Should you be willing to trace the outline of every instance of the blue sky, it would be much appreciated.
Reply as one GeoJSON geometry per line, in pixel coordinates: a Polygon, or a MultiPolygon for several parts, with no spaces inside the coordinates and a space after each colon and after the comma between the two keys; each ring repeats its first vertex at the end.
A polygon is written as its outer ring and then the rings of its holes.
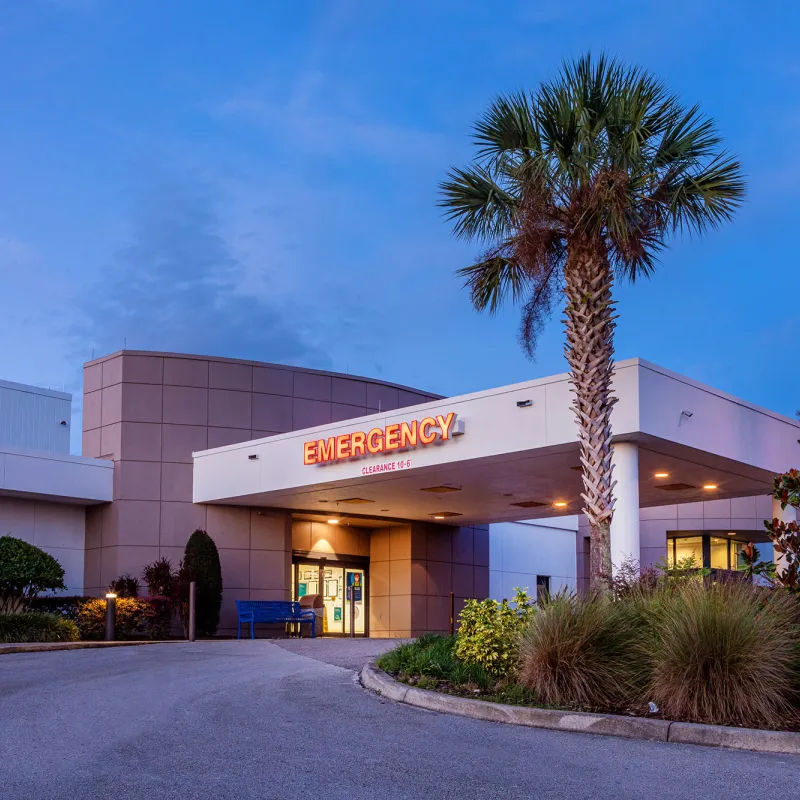
{"type": "Polygon", "coordinates": [[[655,72],[687,103],[698,103],[716,119],[730,149],[740,155],[749,181],[748,201],[731,225],[700,240],[676,241],[663,256],[657,275],[647,283],[619,287],[618,358],[640,356],[785,414],[800,408],[800,373],[794,364],[798,338],[798,257],[794,234],[800,198],[800,58],[796,51],[800,6],[792,2],[510,2],[329,2],[262,0],[0,0],[0,101],[4,110],[0,134],[0,378],[65,388],[79,396],[82,361],[123,347],[195,352],[284,362],[374,376],[451,395],[564,370],[559,315],[543,334],[535,363],[526,360],[516,342],[517,311],[478,317],[453,274],[476,255],[474,247],[454,240],[436,205],[438,183],[448,168],[471,158],[470,125],[497,93],[533,87],[556,72],[563,58],[602,50],[655,72]]]}

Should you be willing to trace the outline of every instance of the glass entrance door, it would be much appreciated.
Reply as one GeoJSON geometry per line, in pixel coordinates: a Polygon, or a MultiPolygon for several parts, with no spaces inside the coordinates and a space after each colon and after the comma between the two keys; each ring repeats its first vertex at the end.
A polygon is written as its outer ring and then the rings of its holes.
{"type": "Polygon", "coordinates": [[[347,567],[345,571],[345,584],[346,588],[345,605],[345,633],[349,635],[351,628],[351,615],[354,622],[354,630],[356,635],[365,635],[365,629],[366,608],[365,601],[365,570],[347,567]]]}
{"type": "Polygon", "coordinates": [[[357,636],[366,636],[367,601],[366,568],[322,561],[298,560],[294,563],[294,596],[296,600],[308,595],[320,594],[324,606],[323,622],[323,635],[350,635],[351,602],[355,618],[354,631],[357,636]]]}

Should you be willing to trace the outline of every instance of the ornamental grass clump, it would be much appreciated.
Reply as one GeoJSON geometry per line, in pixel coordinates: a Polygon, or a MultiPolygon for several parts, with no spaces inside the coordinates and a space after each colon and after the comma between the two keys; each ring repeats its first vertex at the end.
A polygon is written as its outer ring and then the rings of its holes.
{"type": "Polygon", "coordinates": [[[744,582],[722,582],[713,584],[687,583],[655,597],[650,609],[652,629],[648,648],[652,661],[652,675],[647,695],[661,708],[665,718],[713,724],[767,727],[780,726],[789,716],[796,701],[797,656],[800,634],[797,602],[788,592],[764,590],[744,582]]]}
{"type": "Polygon", "coordinates": [[[642,595],[628,601],[616,601],[601,595],[579,596],[563,593],[550,599],[533,618],[521,640],[519,679],[544,705],[595,710],[627,710],[641,706],[648,677],[647,659],[642,656],[642,643],[646,636],[643,609],[646,601],[642,595]]]}

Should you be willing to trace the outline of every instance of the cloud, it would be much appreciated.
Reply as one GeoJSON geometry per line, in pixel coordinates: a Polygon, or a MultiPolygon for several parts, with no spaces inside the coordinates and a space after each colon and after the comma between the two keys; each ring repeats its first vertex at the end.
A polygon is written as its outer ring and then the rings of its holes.
{"type": "Polygon", "coordinates": [[[71,335],[82,356],[99,355],[119,349],[149,349],[248,358],[321,367],[329,366],[329,355],[315,343],[302,322],[302,300],[290,306],[279,297],[255,296],[240,286],[244,268],[221,231],[220,219],[211,188],[194,180],[170,181],[152,188],[138,199],[133,217],[130,242],[116,253],[102,270],[98,282],[80,299],[80,320],[72,328],[71,335]]]}
{"type": "Polygon", "coordinates": [[[347,111],[300,99],[300,94],[315,90],[305,85],[305,79],[301,79],[302,86],[296,97],[286,98],[275,97],[269,90],[249,90],[238,94],[216,105],[211,112],[218,118],[233,118],[271,131],[291,148],[329,157],[344,158],[355,154],[392,162],[407,162],[410,156],[417,160],[440,157],[445,151],[446,139],[441,135],[411,127],[371,118],[365,113],[347,111]]]}

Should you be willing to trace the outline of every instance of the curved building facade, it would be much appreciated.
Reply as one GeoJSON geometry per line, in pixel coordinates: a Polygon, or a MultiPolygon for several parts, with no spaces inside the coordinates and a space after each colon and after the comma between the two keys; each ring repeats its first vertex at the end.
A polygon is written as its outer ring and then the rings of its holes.
{"type": "MultiPolygon", "coordinates": [[[[416,631],[447,628],[451,590],[461,598],[488,594],[488,528],[478,528],[477,559],[474,528],[441,527],[431,547],[433,580],[423,582],[412,599],[412,525],[383,523],[376,529],[355,514],[351,523],[334,528],[323,519],[279,510],[194,503],[192,453],[425,403],[440,396],[404,386],[357,376],[250,361],[159,352],[123,351],[89,362],[84,366],[83,455],[114,461],[113,502],[87,510],[84,586],[87,594],[101,594],[110,581],[125,572],[141,578],[142,566],[164,556],[177,566],[190,533],[199,527],[215,538],[222,562],[224,590],[221,632],[230,633],[235,627],[233,599],[288,599],[299,591],[335,596],[339,564],[362,570],[368,583],[356,630],[374,635],[410,635],[413,603],[416,631]],[[453,552],[457,560],[454,584],[453,552]]],[[[328,633],[346,633],[344,611],[331,606],[328,633]]],[[[428,553],[414,552],[418,562],[428,563],[428,553]]]]}

